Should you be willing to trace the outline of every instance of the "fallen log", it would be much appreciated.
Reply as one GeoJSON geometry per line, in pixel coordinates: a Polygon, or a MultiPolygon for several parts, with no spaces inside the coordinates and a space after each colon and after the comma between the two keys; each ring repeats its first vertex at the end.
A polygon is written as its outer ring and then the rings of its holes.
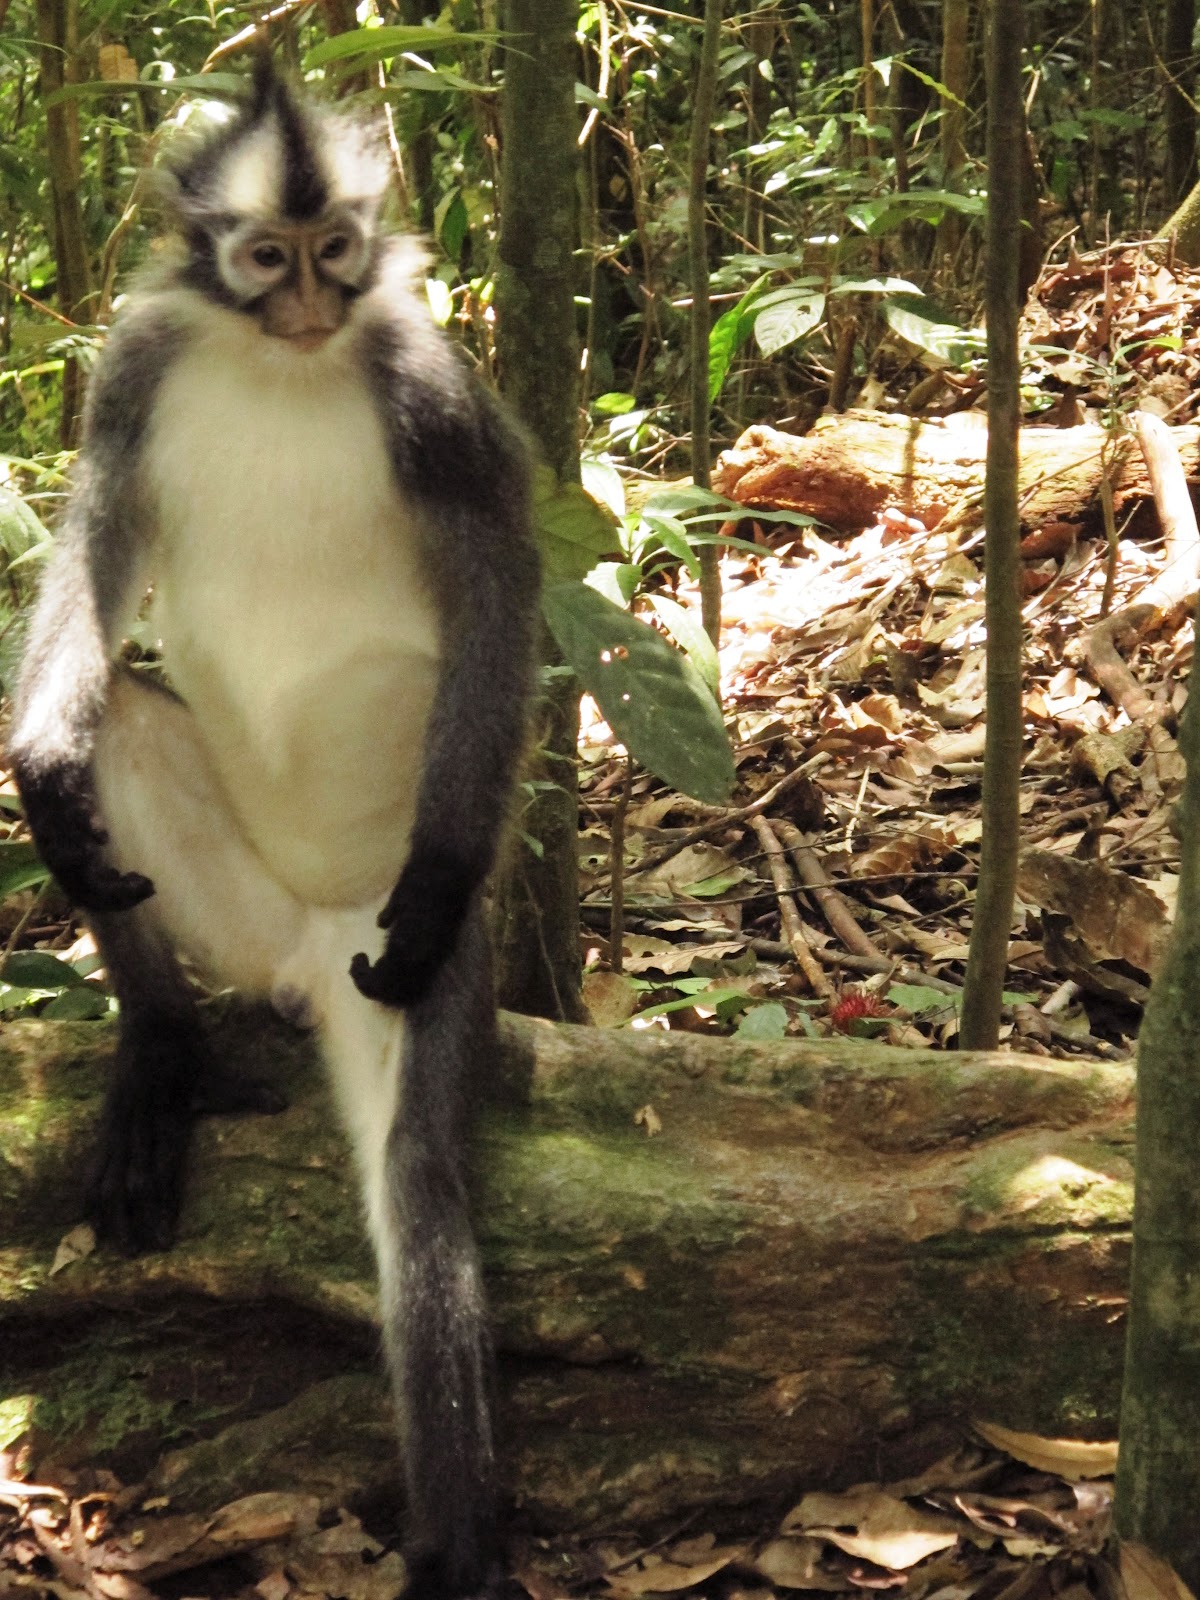
{"type": "MultiPolygon", "coordinates": [[[[851,412],[819,419],[808,434],[799,437],[764,426],[751,427],[716,461],[712,488],[749,508],[799,511],[847,534],[862,531],[887,507],[896,507],[931,527],[982,496],[987,429],[952,418],[940,422],[873,412],[851,412]]],[[[1137,448],[1114,450],[1109,435],[1098,425],[1085,423],[1068,429],[1025,427],[1020,440],[1021,517],[1028,528],[1062,520],[1100,528],[1100,483],[1108,472],[1118,513],[1133,500],[1153,497],[1145,460],[1137,448]]],[[[1171,429],[1188,480],[1200,479],[1200,429],[1193,425],[1171,429]]]]}
{"type": "MultiPolygon", "coordinates": [[[[503,1092],[481,1139],[480,1226],[501,1356],[506,1468],[517,1505],[540,1527],[651,1520],[698,1505],[740,1503],[920,1466],[973,1416],[1053,1434],[1110,1432],[1118,1405],[1129,1241],[1133,1072],[1036,1058],[897,1050],[864,1041],[763,1044],[677,1033],[579,1028],[505,1019],[503,1092]]],[[[10,1024],[0,1043],[0,1334],[8,1400],[0,1406],[0,1450],[26,1446],[35,1465],[104,1460],[198,1510],[254,1490],[297,1487],[341,1503],[386,1495],[394,1473],[383,1387],[376,1374],[373,1286],[346,1155],[307,1044],[278,1024],[222,1018],[220,1048],[277,1079],[291,1098],[285,1113],[202,1122],[178,1246],[130,1262],[98,1251],[53,1271],[58,1244],[72,1223],[112,1036],[106,1024],[10,1024]]]]}

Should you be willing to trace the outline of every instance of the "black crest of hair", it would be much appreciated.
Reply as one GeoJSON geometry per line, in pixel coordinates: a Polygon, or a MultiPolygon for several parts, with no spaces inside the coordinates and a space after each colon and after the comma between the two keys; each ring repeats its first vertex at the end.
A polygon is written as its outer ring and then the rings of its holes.
{"type": "Polygon", "coordinates": [[[282,195],[284,215],[296,221],[306,221],[318,216],[327,206],[329,194],[314,148],[311,123],[296,99],[287,81],[279,75],[269,54],[264,52],[257,59],[253,75],[252,126],[273,112],[279,125],[283,154],[283,174],[282,195]]]}
{"type": "Polygon", "coordinates": [[[329,192],[317,157],[315,129],[288,82],[279,74],[270,55],[264,52],[256,60],[249,93],[233,118],[170,164],[179,189],[181,211],[202,214],[207,222],[220,210],[220,195],[215,190],[216,177],[228,152],[271,116],[278,121],[283,158],[281,198],[284,216],[296,221],[307,221],[319,215],[328,204],[329,192]]]}

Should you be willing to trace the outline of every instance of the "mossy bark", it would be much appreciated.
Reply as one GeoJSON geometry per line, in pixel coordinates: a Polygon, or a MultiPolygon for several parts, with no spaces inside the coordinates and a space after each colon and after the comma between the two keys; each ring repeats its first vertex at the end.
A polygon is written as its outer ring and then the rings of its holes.
{"type": "MultiPolygon", "coordinates": [[[[502,391],[560,482],[578,481],[578,341],[574,298],[577,221],[578,116],[574,96],[578,51],[575,34],[577,8],[567,0],[507,0],[500,234],[496,282],[497,350],[502,391]]],[[[568,1021],[584,1021],[578,915],[577,807],[575,774],[579,689],[574,677],[559,673],[545,682],[537,730],[539,742],[528,776],[541,785],[520,819],[522,831],[538,841],[539,852],[517,841],[502,879],[498,920],[499,988],[504,1003],[522,1011],[568,1021]]],[[[547,632],[543,636],[543,661],[557,667],[561,660],[547,632]]]]}
{"type": "MultiPolygon", "coordinates": [[[[703,1504],[728,1505],[919,1465],[975,1415],[1052,1433],[1111,1431],[1118,1393],[1130,1202],[1132,1072],[1017,1058],[896,1051],[868,1043],[767,1045],[508,1020],[504,1024],[503,1091],[482,1133],[478,1222],[500,1354],[506,1470],[513,1497],[530,1523],[545,1527],[651,1520],[703,1504]],[[663,1127],[654,1138],[634,1119],[649,1104],[663,1127]]],[[[0,1399],[17,1408],[0,1448],[29,1423],[36,1461],[111,1459],[126,1475],[150,1469],[181,1505],[217,1504],[244,1490],[301,1486],[326,1498],[387,1499],[394,1478],[383,1386],[374,1375],[374,1295],[350,1169],[318,1072],[293,1034],[228,1019],[219,1047],[284,1080],[291,1106],[281,1115],[201,1123],[180,1239],[171,1253],[128,1261],[97,1252],[52,1275],[56,1244],[73,1221],[112,1035],[104,1025],[14,1024],[0,1043],[0,1343],[5,1353],[0,1399]]]]}
{"type": "Polygon", "coordinates": [[[1121,1412],[1121,1450],[1117,1484],[1116,1527],[1123,1537],[1139,1540],[1171,1563],[1193,1592],[1200,1590],[1200,1339],[1200,1187],[1197,1183],[1197,1151],[1200,1147],[1200,984],[1200,702],[1191,694],[1180,734],[1188,771],[1179,808],[1181,871],[1176,916],[1164,961],[1155,978],[1140,1037],[1136,1198],[1128,1352],[1121,1412]]]}

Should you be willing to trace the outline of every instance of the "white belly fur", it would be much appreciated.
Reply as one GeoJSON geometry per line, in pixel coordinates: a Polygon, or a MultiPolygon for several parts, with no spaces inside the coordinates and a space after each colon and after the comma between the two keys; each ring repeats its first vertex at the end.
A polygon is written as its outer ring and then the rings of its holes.
{"type": "Polygon", "coordinates": [[[160,541],[154,564],[155,608],[171,682],[190,707],[233,810],[246,836],[281,883],[308,904],[356,906],[388,892],[407,853],[429,709],[437,685],[439,650],[436,610],[420,575],[413,518],[394,485],[379,420],[349,361],[340,351],[297,353],[236,321],[191,348],[168,376],[147,450],[148,485],[159,506],[160,541]]]}

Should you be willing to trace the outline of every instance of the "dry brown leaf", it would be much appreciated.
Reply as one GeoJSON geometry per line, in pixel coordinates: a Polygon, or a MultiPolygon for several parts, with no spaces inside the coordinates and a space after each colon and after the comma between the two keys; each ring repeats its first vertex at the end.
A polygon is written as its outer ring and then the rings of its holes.
{"type": "Polygon", "coordinates": [[[606,1574],[606,1581],[616,1595],[632,1598],[642,1594],[673,1593],[694,1587],[720,1571],[743,1553],[742,1546],[716,1546],[698,1563],[684,1564],[653,1555],[645,1557],[642,1569],[606,1574]]]}
{"type": "Polygon", "coordinates": [[[68,1231],[59,1242],[50,1271],[50,1276],[54,1276],[77,1261],[86,1258],[96,1249],[96,1235],[90,1223],[80,1223],[68,1231]]]}
{"type": "Polygon", "coordinates": [[[1140,1543],[1122,1541],[1120,1548],[1120,1572],[1129,1600],[1194,1600],[1192,1592],[1170,1565],[1140,1543]]]}
{"type": "Polygon", "coordinates": [[[660,1117],[652,1104],[647,1104],[634,1112],[634,1124],[644,1128],[648,1137],[652,1137],[662,1134],[663,1125],[660,1117]]]}
{"type": "Polygon", "coordinates": [[[285,1600],[291,1590],[291,1583],[282,1567],[277,1567],[255,1585],[255,1592],[261,1596],[261,1600],[285,1600]]]}
{"type": "Polygon", "coordinates": [[[1054,1473],[1066,1479],[1104,1477],[1116,1472],[1117,1442],[1095,1442],[1050,1438],[1008,1429],[1000,1425],[973,1420],[972,1427],[986,1441],[1015,1459],[1039,1471],[1054,1473]]]}
{"type": "Polygon", "coordinates": [[[244,1497],[223,1507],[212,1519],[207,1534],[217,1544],[256,1543],[309,1533],[315,1528],[320,1510],[319,1497],[283,1492],[262,1492],[244,1497]]]}
{"type": "Polygon", "coordinates": [[[821,1567],[823,1548],[821,1541],[808,1538],[779,1537],[769,1542],[754,1558],[753,1569],[762,1577],[782,1588],[843,1591],[851,1587],[845,1574],[838,1574],[821,1567]]]}
{"type": "Polygon", "coordinates": [[[679,797],[672,792],[666,795],[651,799],[629,807],[626,816],[626,828],[639,830],[656,828],[670,811],[679,807],[680,803],[679,797]]]}
{"type": "Polygon", "coordinates": [[[821,1493],[808,1494],[784,1519],[781,1532],[803,1530],[812,1538],[824,1539],[850,1555],[895,1570],[905,1570],[930,1555],[957,1544],[962,1528],[948,1519],[921,1510],[868,1485],[840,1495],[821,1493]]]}
{"type": "Polygon", "coordinates": [[[1164,906],[1143,882],[1101,864],[1063,857],[1055,851],[1031,849],[1021,853],[1017,888],[1022,899],[1040,908],[1067,916],[1098,959],[1124,960],[1148,974],[1154,970],[1166,940],[1169,924],[1164,906]]]}
{"type": "Polygon", "coordinates": [[[656,971],[668,975],[690,971],[697,958],[715,961],[741,953],[745,947],[745,939],[706,944],[676,943],[648,936],[626,935],[623,942],[626,953],[624,964],[627,970],[634,972],[656,971]]]}
{"type": "Polygon", "coordinates": [[[624,975],[605,970],[594,970],[585,973],[583,979],[583,998],[594,1024],[603,1027],[618,1026],[628,1020],[636,1009],[641,993],[624,975]]]}

